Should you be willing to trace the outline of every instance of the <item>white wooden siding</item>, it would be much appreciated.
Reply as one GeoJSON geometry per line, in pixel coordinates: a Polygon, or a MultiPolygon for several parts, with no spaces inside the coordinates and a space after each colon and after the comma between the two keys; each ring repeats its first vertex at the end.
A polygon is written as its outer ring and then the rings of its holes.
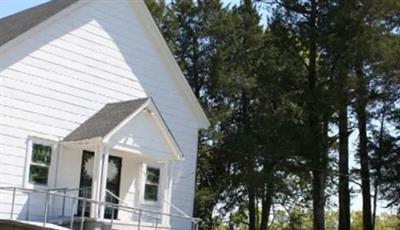
{"type": "MultiPolygon", "coordinates": [[[[12,42],[2,49],[0,68],[0,185],[22,186],[24,173],[26,150],[26,143],[28,136],[38,136],[58,141],[101,108],[105,103],[132,99],[151,95],[185,155],[185,161],[173,164],[173,178],[172,203],[192,215],[194,192],[194,179],[197,145],[197,129],[199,125],[187,101],[171,76],[172,72],[163,61],[153,40],[144,25],[141,12],[126,0],[116,1],[92,1],[75,4],[26,34],[14,44],[12,42]]],[[[173,229],[189,229],[189,223],[173,222],[173,229]]],[[[76,164],[78,159],[69,159],[62,154],[62,164],[76,164]]],[[[73,165],[73,171],[64,174],[72,177],[79,176],[78,165],[73,165]]],[[[76,182],[67,182],[71,186],[76,186],[76,182]]],[[[0,202],[4,202],[3,196],[0,202]]]]}
{"type": "Polygon", "coordinates": [[[134,117],[117,132],[113,134],[110,140],[111,145],[116,145],[136,150],[139,153],[157,158],[172,158],[172,150],[168,146],[161,132],[160,128],[156,125],[154,117],[144,110],[143,110],[134,117]]]}

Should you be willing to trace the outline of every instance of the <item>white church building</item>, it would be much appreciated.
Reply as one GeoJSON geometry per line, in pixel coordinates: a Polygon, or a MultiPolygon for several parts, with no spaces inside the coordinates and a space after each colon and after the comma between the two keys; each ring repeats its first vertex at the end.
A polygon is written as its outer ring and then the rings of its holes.
{"type": "Polygon", "coordinates": [[[157,229],[187,230],[196,228],[197,219],[192,217],[193,212],[198,141],[198,131],[209,126],[208,120],[152,18],[143,0],[53,0],[46,3],[4,18],[0,20],[0,229],[5,226],[38,226],[45,229],[157,229]]]}

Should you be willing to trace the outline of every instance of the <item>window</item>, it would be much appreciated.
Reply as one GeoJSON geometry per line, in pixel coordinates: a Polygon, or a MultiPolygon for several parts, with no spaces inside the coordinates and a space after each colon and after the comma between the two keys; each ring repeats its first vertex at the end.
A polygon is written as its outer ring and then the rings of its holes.
{"type": "Polygon", "coordinates": [[[154,202],[158,201],[158,191],[160,175],[160,169],[158,168],[149,167],[147,168],[146,177],[145,190],[144,197],[146,201],[154,201],[154,202]]]}
{"type": "Polygon", "coordinates": [[[29,168],[29,182],[33,184],[40,185],[47,185],[49,170],[51,159],[52,148],[51,146],[33,143],[32,145],[31,162],[29,168]]]}

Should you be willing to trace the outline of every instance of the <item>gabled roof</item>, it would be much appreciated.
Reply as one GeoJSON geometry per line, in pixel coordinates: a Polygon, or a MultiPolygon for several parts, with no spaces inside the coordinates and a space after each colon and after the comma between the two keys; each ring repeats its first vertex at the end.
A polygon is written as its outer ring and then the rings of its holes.
{"type": "Polygon", "coordinates": [[[143,98],[141,99],[133,100],[121,102],[107,104],[99,111],[83,123],[76,129],[66,136],[63,141],[75,141],[95,138],[99,137],[103,138],[109,133],[125,119],[130,115],[135,112],[149,100],[149,98],[143,98]]]}
{"type": "Polygon", "coordinates": [[[64,9],[73,3],[77,2],[79,0],[53,0],[46,3],[36,6],[1,19],[0,20],[0,46],[4,44],[23,33],[29,30],[64,9]]]}
{"type": "Polygon", "coordinates": [[[108,143],[110,138],[132,119],[143,110],[149,111],[155,118],[163,134],[166,138],[167,142],[180,160],[184,155],[174,136],[168,127],[152,99],[148,96],[147,98],[143,98],[132,100],[107,104],[95,114],[79,126],[63,139],[63,142],[77,142],[85,140],[97,139],[101,139],[104,144],[108,143]]]}
{"type": "MultiPolygon", "coordinates": [[[[83,0],[51,0],[48,2],[31,8],[10,16],[0,19],[0,47],[4,45],[28,31],[37,26],[48,19],[67,8],[74,3],[85,1],[83,0]]],[[[133,1],[129,0],[133,7],[137,7],[140,14],[144,16],[146,29],[147,28],[159,49],[160,53],[163,55],[163,59],[172,71],[172,76],[174,77],[193,111],[198,120],[200,125],[199,128],[207,128],[210,124],[206,115],[190,86],[183,74],[160,31],[159,30],[146,5],[143,0],[137,0],[133,1]]]]}

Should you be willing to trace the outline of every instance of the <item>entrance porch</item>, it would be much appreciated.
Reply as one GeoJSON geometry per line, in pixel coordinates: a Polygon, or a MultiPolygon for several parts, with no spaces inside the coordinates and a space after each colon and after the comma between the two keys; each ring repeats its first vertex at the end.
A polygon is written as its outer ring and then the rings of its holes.
{"type": "Polygon", "coordinates": [[[70,161],[70,164],[61,164],[59,168],[58,187],[73,188],[67,190],[67,194],[73,195],[96,201],[100,203],[104,202],[150,211],[140,217],[138,212],[133,212],[129,209],[107,207],[93,203],[89,206],[83,207],[83,201],[79,201],[75,206],[77,216],[83,215],[99,221],[112,219],[120,221],[135,222],[139,222],[139,216],[142,222],[147,222],[150,224],[157,222],[161,226],[169,226],[169,217],[165,215],[161,215],[158,213],[170,213],[170,195],[172,179],[171,176],[171,160],[162,160],[141,156],[131,153],[105,147],[64,145],[60,155],[62,162],[70,161]]]}
{"type": "MultiPolygon", "coordinates": [[[[108,104],[64,138],[61,144],[57,181],[57,186],[78,188],[77,195],[102,203],[107,202],[152,211],[156,213],[170,213],[170,206],[172,179],[171,168],[174,161],[183,160],[183,155],[175,139],[151,98],[144,98],[135,100],[108,104]]],[[[78,215],[84,215],[96,220],[111,219],[117,219],[123,221],[138,221],[138,216],[120,209],[114,209],[93,203],[85,208],[81,200],[77,205],[78,215]]],[[[169,217],[150,217],[158,220],[160,225],[169,226],[169,217]]],[[[141,221],[149,221],[149,215],[141,217],[141,221]]]]}

